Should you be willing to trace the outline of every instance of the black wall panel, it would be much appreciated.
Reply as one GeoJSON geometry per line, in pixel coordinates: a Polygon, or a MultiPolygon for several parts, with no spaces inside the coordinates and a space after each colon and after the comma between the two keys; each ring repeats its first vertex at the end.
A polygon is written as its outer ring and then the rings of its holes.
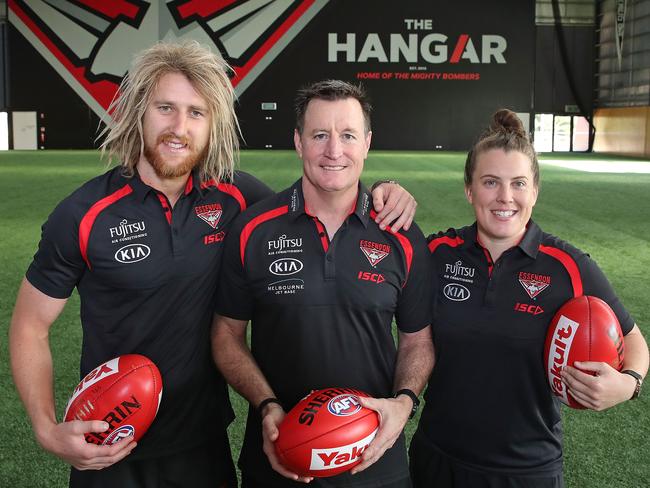
{"type": "Polygon", "coordinates": [[[278,147],[292,147],[291,127],[293,123],[292,100],[296,89],[307,82],[327,78],[339,78],[351,81],[361,81],[373,99],[373,147],[382,149],[447,150],[466,150],[497,108],[507,107],[519,112],[530,112],[534,65],[534,2],[505,1],[496,9],[492,3],[465,0],[452,3],[411,1],[395,2],[360,1],[348,2],[331,2],[257,80],[248,89],[242,98],[239,110],[242,125],[249,147],[263,147],[268,144],[278,147]],[[390,34],[398,34],[406,39],[409,34],[417,34],[420,40],[430,33],[441,33],[447,36],[448,58],[452,57],[457,40],[461,34],[468,34],[481,59],[481,35],[498,35],[507,39],[506,63],[475,64],[463,58],[457,63],[429,64],[420,57],[419,62],[380,63],[376,60],[348,63],[340,53],[336,63],[328,63],[328,33],[336,33],[341,43],[347,33],[356,33],[356,54],[357,60],[368,33],[378,33],[388,57],[390,34]],[[388,76],[393,73],[459,73],[479,76],[480,80],[414,80],[358,79],[357,74],[366,72],[388,76]],[[404,19],[431,19],[432,29],[408,30],[404,19]],[[265,113],[260,108],[260,103],[278,101],[277,113],[265,113]],[[265,116],[273,116],[273,122],[266,121],[265,116]],[[277,123],[282,129],[270,128],[277,123]],[[266,124],[267,130],[258,130],[266,124]]]}
{"type": "Polygon", "coordinates": [[[563,25],[563,29],[567,48],[566,52],[569,63],[569,72],[577,89],[577,101],[570,89],[566,71],[562,61],[556,30],[554,26],[538,26],[537,30],[534,98],[535,102],[534,106],[535,112],[564,114],[566,105],[579,105],[579,101],[591,111],[594,93],[594,48],[595,36],[594,27],[586,26],[573,26],[563,25]]]}
{"type": "MultiPolygon", "coordinates": [[[[454,2],[407,0],[396,2],[369,0],[331,0],[320,11],[241,95],[237,108],[247,148],[291,148],[294,123],[292,103],[296,90],[306,83],[326,78],[339,78],[351,81],[362,81],[373,101],[373,147],[378,149],[465,150],[470,146],[494,110],[505,106],[519,112],[531,112],[535,66],[535,5],[533,1],[509,0],[486,2],[479,0],[459,0],[454,2]],[[329,62],[328,38],[331,34],[342,43],[350,33],[356,35],[354,61],[348,62],[344,53],[338,53],[336,62],[329,62]],[[414,35],[419,46],[413,59],[406,60],[403,54],[381,63],[381,49],[390,58],[391,39],[406,42],[414,35]],[[490,42],[500,55],[483,55],[483,46],[490,42]],[[276,111],[261,111],[262,102],[277,102],[276,111]],[[432,63],[430,57],[440,53],[441,48],[447,50],[446,55],[432,63]],[[372,73],[381,79],[365,79],[363,73],[372,73]],[[445,37],[446,41],[431,41],[431,35],[445,37]],[[369,38],[378,42],[372,50],[367,43],[369,38]],[[369,54],[365,60],[358,59],[363,49],[369,54]],[[442,79],[463,76],[471,79],[442,79]],[[430,79],[412,79],[415,75],[430,79]]],[[[76,148],[93,147],[98,118],[15,28],[9,31],[10,52],[9,61],[11,79],[10,102],[13,110],[33,110],[45,114],[46,148],[76,148]]]]}
{"type": "Polygon", "coordinates": [[[10,50],[8,56],[8,65],[10,76],[9,91],[10,107],[11,111],[36,111],[39,115],[39,127],[45,127],[45,138],[42,146],[47,149],[93,148],[99,119],[75,92],[11,24],[9,30],[10,50]]]}

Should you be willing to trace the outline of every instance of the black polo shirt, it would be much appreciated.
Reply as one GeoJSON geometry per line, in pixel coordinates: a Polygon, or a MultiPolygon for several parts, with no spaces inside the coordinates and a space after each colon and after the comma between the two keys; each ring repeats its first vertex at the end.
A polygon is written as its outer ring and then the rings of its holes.
{"type": "MultiPolygon", "coordinates": [[[[370,193],[360,184],[357,201],[349,216],[330,242],[323,224],[305,208],[301,179],[292,187],[252,207],[237,219],[226,245],[218,295],[217,313],[235,319],[252,321],[252,353],[261,370],[287,411],[313,389],[337,386],[358,388],[378,397],[389,397],[392,393],[396,351],[391,325],[394,315],[400,331],[415,332],[430,324],[430,269],[425,239],[415,224],[408,232],[381,231],[374,221],[370,193]]],[[[289,482],[272,470],[263,451],[259,413],[250,410],[240,465],[247,475],[281,487],[289,482]]],[[[388,483],[408,475],[403,437],[377,464],[355,476],[339,475],[340,486],[361,486],[372,481],[388,483]]]]}
{"type": "Polygon", "coordinates": [[[225,235],[234,218],[251,203],[272,194],[271,190],[251,176],[238,172],[233,184],[201,182],[196,172],[191,175],[183,193],[172,210],[165,196],[142,182],[138,175],[126,179],[118,167],[86,183],[59,204],[43,226],[41,243],[26,276],[30,283],[50,297],[67,298],[76,286],[80,295],[83,338],[80,370],[82,377],[102,362],[124,353],[139,353],[151,358],[161,371],[163,382],[162,402],[156,420],[129,459],[169,454],[209,440],[213,432],[221,433],[232,418],[225,383],[213,365],[210,349],[210,327],[213,315],[214,299],[225,235]]]}
{"type": "Polygon", "coordinates": [[[429,247],[433,257],[434,281],[434,313],[433,326],[436,362],[425,396],[426,402],[418,428],[436,449],[470,467],[512,473],[559,473],[562,468],[562,431],[560,419],[560,404],[551,393],[544,371],[543,350],[548,325],[559,307],[572,297],[583,295],[598,296],[614,309],[625,335],[632,329],[634,322],[616,296],[611,286],[594,261],[586,254],[558,238],[544,232],[531,220],[520,244],[506,251],[494,264],[486,250],[478,243],[476,225],[429,236],[429,247]]]}

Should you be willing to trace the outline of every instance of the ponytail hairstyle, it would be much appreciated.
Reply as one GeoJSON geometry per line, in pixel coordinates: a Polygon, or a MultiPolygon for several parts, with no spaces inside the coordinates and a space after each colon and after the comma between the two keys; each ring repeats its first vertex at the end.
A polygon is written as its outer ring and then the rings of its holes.
{"type": "Polygon", "coordinates": [[[505,152],[517,151],[528,157],[531,163],[534,185],[539,188],[539,165],[534,148],[521,121],[513,111],[506,109],[501,109],[493,114],[489,127],[481,135],[467,155],[464,174],[464,180],[466,187],[471,185],[478,155],[493,149],[501,149],[505,152]]]}

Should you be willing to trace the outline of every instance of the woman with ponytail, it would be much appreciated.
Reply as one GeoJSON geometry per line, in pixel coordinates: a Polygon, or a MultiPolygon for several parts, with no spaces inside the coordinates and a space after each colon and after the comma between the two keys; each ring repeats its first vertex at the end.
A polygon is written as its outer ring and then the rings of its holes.
{"type": "MultiPolygon", "coordinates": [[[[433,327],[436,362],[425,396],[426,404],[410,448],[412,478],[415,487],[519,488],[563,487],[561,410],[547,383],[542,357],[547,327],[558,308],[575,295],[575,281],[580,280],[584,294],[596,296],[607,302],[617,315],[626,340],[624,368],[643,378],[648,370],[648,350],[644,338],[595,262],[586,254],[558,238],[542,231],[531,218],[540,187],[537,156],[522,124],[514,112],[503,109],[495,113],[489,126],[468,154],[465,169],[465,195],[475,211],[475,224],[428,237],[434,270],[433,327]]],[[[587,362],[565,368],[562,379],[571,395],[586,408],[602,410],[639,395],[639,382],[633,374],[618,372],[605,363],[587,362]]]]}

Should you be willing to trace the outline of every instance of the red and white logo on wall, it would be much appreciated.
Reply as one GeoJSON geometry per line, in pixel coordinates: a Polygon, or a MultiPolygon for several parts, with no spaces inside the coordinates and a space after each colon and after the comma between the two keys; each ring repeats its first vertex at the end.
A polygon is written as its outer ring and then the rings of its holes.
{"type": "Polygon", "coordinates": [[[238,95],[242,94],[322,8],[329,0],[171,0],[165,1],[107,0],[8,0],[9,20],[75,91],[100,117],[104,116],[122,78],[128,70],[134,54],[149,47],[159,40],[171,41],[193,39],[220,52],[234,69],[233,84],[238,95]]]}

